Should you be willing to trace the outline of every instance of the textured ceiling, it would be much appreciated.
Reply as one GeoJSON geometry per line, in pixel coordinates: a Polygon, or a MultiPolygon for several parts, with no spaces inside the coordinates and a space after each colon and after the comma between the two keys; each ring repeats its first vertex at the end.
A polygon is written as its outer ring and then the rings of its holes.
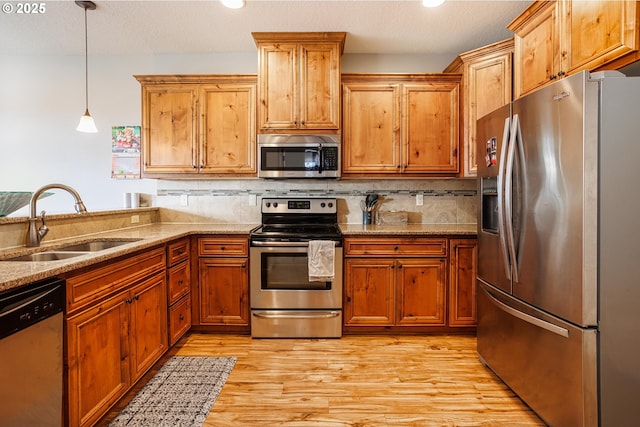
{"type": "MultiPolygon", "coordinates": [[[[344,31],[348,33],[345,46],[345,54],[456,54],[511,37],[505,26],[529,5],[529,1],[473,1],[449,0],[437,8],[424,8],[419,0],[377,1],[356,0],[344,1],[331,0],[321,1],[290,0],[282,1],[248,0],[245,8],[237,10],[226,9],[217,0],[197,1],[95,1],[98,9],[88,12],[89,54],[119,55],[124,54],[157,54],[231,52],[244,53],[257,51],[251,36],[251,31],[344,31]]],[[[14,11],[0,13],[0,54],[84,54],[83,10],[71,1],[44,1],[46,9],[42,14],[16,14],[17,2],[3,2],[14,6],[14,11]]]]}

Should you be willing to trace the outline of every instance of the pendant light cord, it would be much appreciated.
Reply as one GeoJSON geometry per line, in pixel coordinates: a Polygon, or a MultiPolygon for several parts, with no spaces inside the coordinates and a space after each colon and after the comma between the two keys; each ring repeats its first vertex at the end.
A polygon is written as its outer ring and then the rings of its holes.
{"type": "Polygon", "coordinates": [[[86,110],[88,113],[88,42],[87,19],[87,7],[84,7],[84,15],[85,37],[85,104],[86,110]]]}

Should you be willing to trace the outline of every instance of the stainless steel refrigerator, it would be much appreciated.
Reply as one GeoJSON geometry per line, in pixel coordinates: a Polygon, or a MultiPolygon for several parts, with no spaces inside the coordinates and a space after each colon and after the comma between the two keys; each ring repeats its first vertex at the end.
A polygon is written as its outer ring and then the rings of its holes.
{"type": "Polygon", "coordinates": [[[560,80],[478,120],[478,241],[479,245],[477,346],[480,358],[549,425],[558,427],[587,426],[619,427],[640,425],[640,189],[640,78],[627,77],[617,72],[590,73],[584,72],[560,80]]]}

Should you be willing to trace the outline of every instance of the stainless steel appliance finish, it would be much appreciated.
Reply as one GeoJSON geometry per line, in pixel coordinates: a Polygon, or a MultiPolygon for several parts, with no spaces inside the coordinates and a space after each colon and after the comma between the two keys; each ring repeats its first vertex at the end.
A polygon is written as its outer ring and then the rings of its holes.
{"type": "Polygon", "coordinates": [[[262,226],[252,232],[250,252],[250,283],[251,333],[253,338],[300,337],[310,338],[319,337],[340,337],[342,333],[342,289],[343,273],[342,264],[343,254],[341,233],[337,225],[337,200],[329,198],[270,198],[262,200],[262,226]],[[334,264],[334,279],[329,281],[309,281],[308,248],[310,240],[329,240],[335,243],[334,264]]]}
{"type": "Polygon", "coordinates": [[[340,135],[334,134],[311,134],[307,135],[299,134],[258,134],[258,178],[339,178],[341,174],[341,160],[340,135]]]}
{"type": "Polygon", "coordinates": [[[517,393],[550,426],[634,426],[640,419],[640,408],[636,397],[640,391],[640,309],[640,288],[634,281],[640,228],[637,218],[640,202],[632,189],[640,180],[638,136],[640,132],[640,78],[628,78],[617,72],[593,73],[584,72],[558,81],[478,120],[479,185],[478,224],[479,254],[478,281],[478,351],[481,359],[517,393]]]}
{"type": "Polygon", "coordinates": [[[39,427],[59,427],[63,425],[62,411],[63,397],[63,330],[64,280],[52,280],[0,294],[0,385],[0,427],[28,426],[39,427]]]}

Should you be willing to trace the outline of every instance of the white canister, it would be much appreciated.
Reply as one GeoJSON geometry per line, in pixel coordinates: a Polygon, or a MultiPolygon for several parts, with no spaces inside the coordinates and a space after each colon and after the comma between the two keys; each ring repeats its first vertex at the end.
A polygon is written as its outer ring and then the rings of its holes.
{"type": "Polygon", "coordinates": [[[131,203],[130,201],[131,208],[139,208],[140,206],[140,194],[138,193],[131,193],[131,203]]]}
{"type": "Polygon", "coordinates": [[[123,193],[123,207],[126,208],[131,208],[131,193],[123,193]]]}

